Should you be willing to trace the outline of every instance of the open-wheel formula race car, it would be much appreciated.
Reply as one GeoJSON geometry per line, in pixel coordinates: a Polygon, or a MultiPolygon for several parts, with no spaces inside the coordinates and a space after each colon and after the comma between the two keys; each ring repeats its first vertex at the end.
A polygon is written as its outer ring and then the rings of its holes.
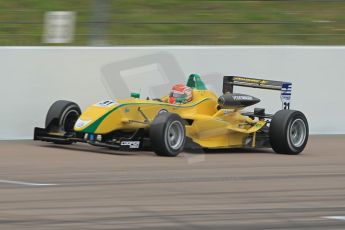
{"type": "Polygon", "coordinates": [[[46,141],[61,144],[71,144],[77,142],[82,142],[97,146],[123,150],[139,150],[144,147],[152,149],[159,156],[176,156],[186,147],[199,147],[203,149],[238,148],[272,148],[276,153],[291,154],[298,154],[305,148],[309,133],[307,119],[302,112],[290,109],[291,83],[234,76],[223,76],[223,95],[217,97],[212,91],[208,90],[198,74],[193,74],[189,76],[186,86],[181,84],[174,86],[170,94],[161,98],[153,99],[140,99],[140,94],[132,93],[129,99],[106,100],[92,105],[83,112],[75,102],[60,100],[53,103],[47,114],[44,128],[35,128],[34,135],[34,140],[46,141]],[[252,96],[233,92],[234,86],[240,86],[276,90],[280,90],[283,109],[273,114],[266,114],[265,109],[255,108],[253,112],[243,112],[243,108],[259,103],[259,99],[252,96]]]}

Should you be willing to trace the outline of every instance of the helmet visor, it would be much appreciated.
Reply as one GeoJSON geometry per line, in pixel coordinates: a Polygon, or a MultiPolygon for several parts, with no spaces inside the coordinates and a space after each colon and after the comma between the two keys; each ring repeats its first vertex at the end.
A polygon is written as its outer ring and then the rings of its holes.
{"type": "Polygon", "coordinates": [[[175,92],[172,92],[170,93],[170,97],[179,98],[185,98],[188,96],[184,93],[180,92],[173,91],[175,92]]]}

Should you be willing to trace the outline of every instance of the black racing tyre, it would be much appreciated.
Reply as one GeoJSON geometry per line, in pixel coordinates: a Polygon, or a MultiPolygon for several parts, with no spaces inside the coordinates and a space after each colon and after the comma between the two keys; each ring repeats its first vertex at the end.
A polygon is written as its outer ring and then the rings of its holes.
{"type": "Polygon", "coordinates": [[[73,102],[63,100],[59,100],[59,101],[54,102],[51,106],[47,114],[46,119],[45,125],[47,130],[52,131],[72,132],[75,124],[81,113],[80,107],[75,103],[73,102]]]}
{"type": "Polygon", "coordinates": [[[177,156],[181,152],[182,152],[185,144],[186,138],[186,134],[184,122],[182,118],[178,115],[174,113],[165,112],[158,115],[151,124],[149,134],[151,142],[151,146],[155,153],[160,156],[166,156],[173,157],[177,156]]]}
{"type": "Polygon", "coordinates": [[[271,121],[269,130],[270,142],[272,148],[276,153],[296,155],[303,151],[307,143],[309,134],[309,129],[307,120],[305,116],[302,112],[294,110],[281,110],[275,113],[271,121]]]}

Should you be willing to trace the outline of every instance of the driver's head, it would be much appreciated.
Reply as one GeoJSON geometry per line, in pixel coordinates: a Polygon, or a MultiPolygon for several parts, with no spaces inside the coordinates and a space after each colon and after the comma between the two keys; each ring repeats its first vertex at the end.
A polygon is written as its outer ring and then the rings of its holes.
{"type": "Polygon", "coordinates": [[[173,104],[178,103],[184,103],[188,102],[192,100],[192,89],[189,87],[183,84],[177,84],[173,86],[169,96],[169,103],[173,104]]]}

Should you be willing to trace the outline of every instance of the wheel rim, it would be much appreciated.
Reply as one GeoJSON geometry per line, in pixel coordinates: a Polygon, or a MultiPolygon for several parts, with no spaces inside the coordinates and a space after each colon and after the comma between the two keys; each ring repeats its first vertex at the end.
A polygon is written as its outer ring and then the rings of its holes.
{"type": "Polygon", "coordinates": [[[292,144],[294,147],[298,147],[302,146],[305,140],[306,136],[306,127],[305,122],[301,119],[297,119],[292,122],[290,130],[290,140],[292,144]]]}
{"type": "Polygon", "coordinates": [[[74,110],[69,110],[65,115],[63,118],[62,123],[63,130],[67,132],[72,131],[77,120],[80,115],[78,111],[74,110]]]}
{"type": "Polygon", "coordinates": [[[178,121],[173,121],[169,126],[167,130],[167,140],[170,147],[171,148],[175,150],[179,149],[182,146],[184,138],[184,130],[182,124],[178,121]]]}

